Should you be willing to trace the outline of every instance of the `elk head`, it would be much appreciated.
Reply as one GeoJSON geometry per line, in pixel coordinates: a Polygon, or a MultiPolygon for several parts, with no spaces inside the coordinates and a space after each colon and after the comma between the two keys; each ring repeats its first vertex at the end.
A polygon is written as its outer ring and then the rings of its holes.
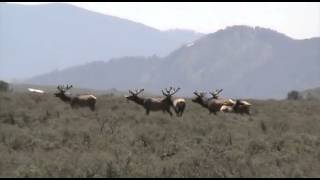
{"type": "Polygon", "coordinates": [[[198,91],[194,91],[196,92],[192,92],[197,96],[193,99],[192,100],[193,102],[201,104],[203,103],[203,99],[204,99],[206,93],[205,92],[201,92],[199,93],[198,91]]]}
{"type": "Polygon", "coordinates": [[[135,101],[139,99],[138,95],[142,92],[144,91],[144,89],[140,89],[140,90],[135,89],[134,91],[136,92],[134,92],[130,90],[129,91],[130,95],[124,97],[127,99],[128,102],[128,100],[135,101]]]}
{"type": "Polygon", "coordinates": [[[66,91],[72,88],[72,84],[71,86],[67,85],[66,87],[60,85],[57,87],[58,91],[56,94],[55,92],[55,96],[60,98],[64,101],[69,101],[70,99],[66,94],[65,95],[66,91]]]}
{"type": "Polygon", "coordinates": [[[162,90],[161,90],[163,95],[167,98],[171,98],[171,96],[178,92],[180,89],[180,87],[176,88],[170,87],[169,90],[166,88],[165,89],[166,92],[165,92],[162,90]]]}

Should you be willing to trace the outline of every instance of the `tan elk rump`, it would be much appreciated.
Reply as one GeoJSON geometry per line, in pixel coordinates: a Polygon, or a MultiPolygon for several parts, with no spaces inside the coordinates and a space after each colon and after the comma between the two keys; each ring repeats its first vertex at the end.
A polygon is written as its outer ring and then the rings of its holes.
{"type": "Polygon", "coordinates": [[[173,100],[173,107],[178,117],[180,116],[181,117],[186,107],[186,103],[185,99],[181,98],[180,98],[173,100]]]}

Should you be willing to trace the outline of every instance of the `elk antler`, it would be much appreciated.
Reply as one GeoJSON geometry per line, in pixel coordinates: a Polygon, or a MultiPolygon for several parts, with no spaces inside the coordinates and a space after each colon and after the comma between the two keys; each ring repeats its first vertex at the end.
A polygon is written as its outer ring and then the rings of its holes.
{"type": "Polygon", "coordinates": [[[181,88],[179,87],[175,89],[173,89],[173,92],[169,95],[173,95],[178,92],[181,88]]]}
{"type": "Polygon", "coordinates": [[[58,85],[57,88],[60,92],[65,92],[73,87],[72,86],[72,85],[69,86],[68,84],[67,87],[65,87],[62,85],[58,85]]]}
{"type": "Polygon", "coordinates": [[[133,90],[136,92],[131,92],[133,91],[129,90],[129,93],[133,95],[138,95],[139,94],[143,91],[145,90],[143,89],[139,89],[141,90],[135,89],[133,90]]]}
{"type": "Polygon", "coordinates": [[[67,90],[63,87],[65,86],[59,85],[58,85],[57,89],[61,92],[65,92],[67,90]]]}
{"type": "Polygon", "coordinates": [[[220,93],[224,90],[222,89],[216,89],[215,92],[210,92],[210,93],[213,97],[217,97],[219,93],[220,93]]]}
{"type": "Polygon", "coordinates": [[[196,96],[200,96],[197,91],[195,91],[192,93],[196,95],[196,96]]]}
{"type": "Polygon", "coordinates": [[[137,95],[144,91],[144,89],[140,89],[139,92],[136,93],[136,95],[137,95]]]}
{"type": "Polygon", "coordinates": [[[205,92],[201,92],[195,91],[194,94],[199,97],[201,97],[205,95],[207,93],[205,92]]]}
{"type": "Polygon", "coordinates": [[[59,91],[62,91],[62,89],[60,85],[58,85],[57,88],[59,91]]]}
{"type": "Polygon", "coordinates": [[[174,87],[170,87],[169,91],[166,87],[165,89],[167,93],[167,94],[171,94],[170,93],[173,88],[174,87]]]}
{"type": "Polygon", "coordinates": [[[67,85],[66,90],[68,90],[72,88],[73,86],[72,85],[68,86],[70,85],[67,85]]]}
{"type": "Polygon", "coordinates": [[[166,89],[166,93],[162,90],[161,90],[164,96],[171,96],[176,93],[176,92],[180,90],[180,87],[176,88],[170,87],[169,91],[166,87],[165,91],[166,89]],[[172,89],[173,91],[171,94],[172,89]]]}

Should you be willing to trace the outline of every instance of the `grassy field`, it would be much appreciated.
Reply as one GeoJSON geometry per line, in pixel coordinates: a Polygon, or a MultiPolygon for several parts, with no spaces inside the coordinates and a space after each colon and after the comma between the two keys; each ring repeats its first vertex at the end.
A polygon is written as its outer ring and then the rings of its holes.
{"type": "Polygon", "coordinates": [[[249,100],[253,105],[253,112],[251,117],[243,115],[227,114],[209,115],[208,111],[188,99],[186,110],[182,118],[173,117],[161,112],[153,112],[147,117],[143,108],[131,102],[127,102],[124,97],[111,95],[98,95],[97,112],[91,112],[88,108],[74,109],[48,93],[44,96],[20,92],[0,93],[0,177],[320,177],[320,101],[249,100]]]}

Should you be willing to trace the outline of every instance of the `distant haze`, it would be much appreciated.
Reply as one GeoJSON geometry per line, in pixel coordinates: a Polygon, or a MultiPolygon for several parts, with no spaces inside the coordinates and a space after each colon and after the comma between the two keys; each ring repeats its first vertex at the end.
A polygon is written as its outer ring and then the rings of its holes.
{"type": "MultiPolygon", "coordinates": [[[[161,30],[176,29],[190,29],[199,32],[206,33],[212,33],[220,29],[233,25],[242,25],[257,26],[269,28],[282,32],[295,39],[302,39],[320,36],[320,2],[68,2],[71,4],[94,11],[123,18],[144,24],[161,30]]],[[[23,4],[40,4],[37,2],[33,3],[23,2],[23,4]]]]}
{"type": "Polygon", "coordinates": [[[194,41],[203,35],[203,34],[187,30],[179,30],[161,31],[145,25],[124,19],[91,11],[71,5],[59,3],[31,6],[8,3],[0,3],[0,78],[9,81],[16,79],[22,79],[45,73],[53,70],[57,70],[93,61],[107,61],[113,58],[117,58],[127,56],[166,56],[172,51],[187,43],[194,41]]]}

